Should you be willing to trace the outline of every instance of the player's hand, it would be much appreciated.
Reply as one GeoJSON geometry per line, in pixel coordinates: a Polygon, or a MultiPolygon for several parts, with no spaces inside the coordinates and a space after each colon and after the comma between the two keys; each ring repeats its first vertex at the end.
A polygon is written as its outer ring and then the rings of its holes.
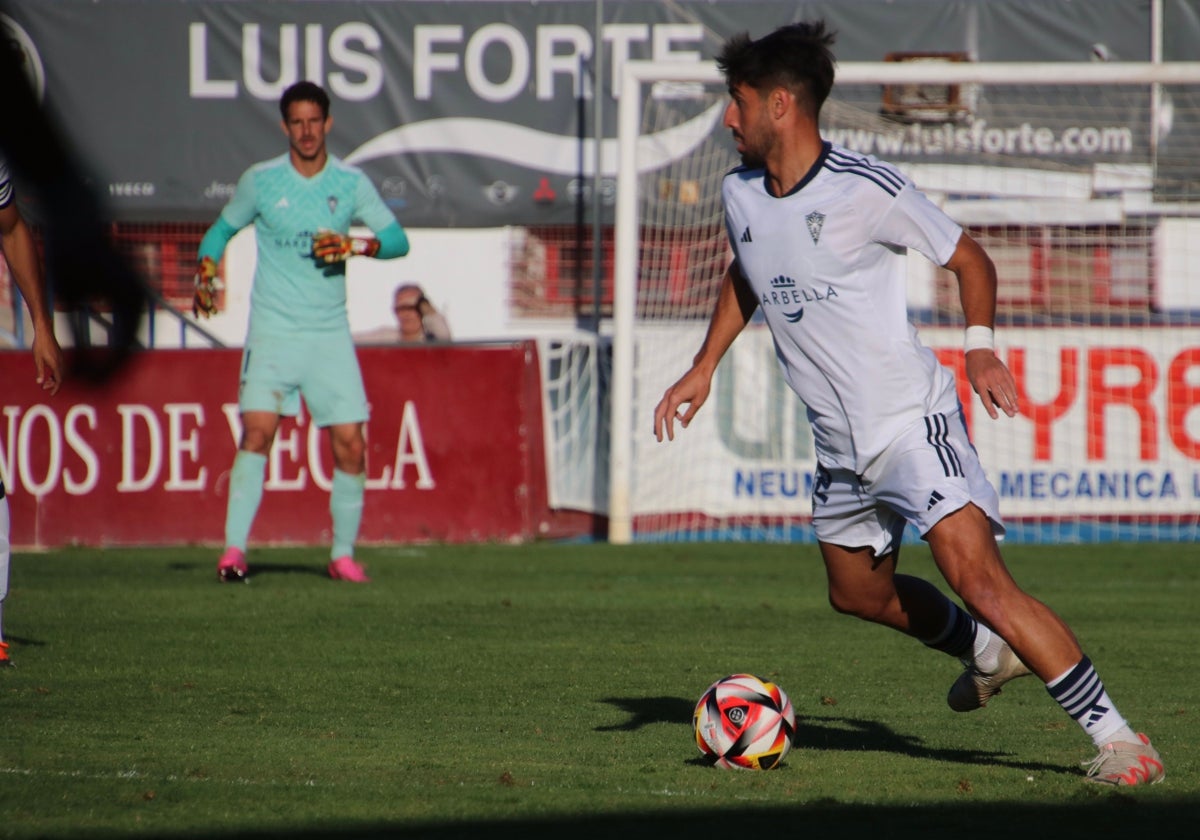
{"type": "Polygon", "coordinates": [[[313,258],[320,263],[330,264],[343,262],[352,256],[374,256],[380,246],[378,239],[356,238],[341,234],[335,231],[323,229],[314,234],[311,253],[313,258]]]}
{"type": "Polygon", "coordinates": [[[36,382],[52,395],[57,393],[62,383],[64,364],[63,352],[54,335],[52,325],[45,328],[36,330],[32,346],[36,372],[36,382]]]}
{"type": "Polygon", "coordinates": [[[967,377],[972,387],[978,395],[986,411],[993,420],[998,418],[998,409],[1010,417],[1016,416],[1018,409],[1017,392],[1014,378],[1008,368],[996,356],[993,351],[982,348],[967,352],[965,361],[967,377]]]}
{"type": "Polygon", "coordinates": [[[212,258],[206,256],[199,262],[194,279],[193,313],[195,317],[209,317],[217,313],[216,293],[225,286],[217,276],[217,265],[212,258]]]}
{"type": "Polygon", "coordinates": [[[664,433],[668,440],[674,440],[674,424],[677,419],[683,428],[687,427],[692,419],[706,400],[711,389],[711,376],[695,366],[679,380],[667,390],[655,409],[654,432],[657,441],[662,442],[664,433]],[[680,408],[686,402],[688,407],[680,414],[680,408]]]}

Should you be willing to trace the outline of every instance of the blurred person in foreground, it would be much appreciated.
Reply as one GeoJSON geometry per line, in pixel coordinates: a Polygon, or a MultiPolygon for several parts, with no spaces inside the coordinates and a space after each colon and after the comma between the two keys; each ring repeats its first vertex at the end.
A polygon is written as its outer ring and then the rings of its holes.
{"type": "MultiPolygon", "coordinates": [[[[33,236],[18,208],[7,165],[0,157],[0,249],[9,271],[29,310],[33,331],[31,347],[37,383],[52,395],[57,393],[61,384],[64,367],[63,354],[54,333],[53,315],[47,301],[46,285],[33,236]]],[[[3,637],[3,607],[8,592],[11,549],[10,542],[10,514],[5,485],[0,475],[0,667],[12,664],[8,646],[3,637]]]]}
{"type": "Polygon", "coordinates": [[[833,35],[816,22],[787,25],[755,41],[744,33],[727,41],[718,60],[731,97],[723,122],[731,131],[744,164],[724,177],[723,198],[727,235],[734,251],[707,332],[690,370],[665,392],[654,413],[655,436],[673,440],[676,420],[685,428],[706,400],[718,362],[757,309],[762,309],[786,380],[807,406],[818,462],[813,492],[813,523],[826,570],[830,602],[835,610],[897,630],[962,661],[966,668],[949,691],[948,704],[959,713],[985,706],[1008,681],[1035,672],[1051,696],[1093,741],[1099,753],[1086,764],[1088,780],[1114,786],[1144,785],[1164,779],[1164,763],[1146,736],[1136,733],[1118,711],[1071,629],[1051,609],[1019,588],[1004,564],[995,538],[1003,533],[998,500],[968,436],[953,374],[923,345],[906,317],[905,253],[912,248],[956,275],[966,324],[964,370],[991,418],[1017,413],[1015,380],[992,350],[997,274],[986,252],[893,166],[822,140],[817,115],[834,82],[833,35]],[[905,524],[912,523],[929,546],[935,563],[965,610],[924,579],[895,573],[905,524]]]}
{"type": "Polygon", "coordinates": [[[282,416],[297,415],[302,397],[314,424],[328,431],[334,462],[330,503],[333,533],[328,574],[336,580],[364,583],[370,580],[353,556],[361,521],[366,473],[364,426],[369,409],[346,313],[346,260],[355,255],[391,260],[409,253],[408,237],[365,174],[327,152],[326,137],[332,126],[329,95],[316,84],[302,80],[287,89],[280,100],[281,124],[289,146],[285,154],[252,166],[241,176],[234,195],[200,243],[194,307],[197,317],[217,312],[217,268],[229,240],[244,226],[255,224],[257,247],[249,329],[240,372],[239,405],[244,430],[230,476],[224,549],[217,566],[220,581],[244,580],[247,574],[246,545],[262,497],[266,464],[282,416]],[[357,221],[374,231],[374,238],[351,237],[348,230],[357,221]]]}
{"type": "Polygon", "coordinates": [[[11,171],[20,175],[31,219],[37,223],[43,239],[46,274],[54,290],[56,309],[76,315],[70,321],[74,346],[67,357],[66,377],[81,386],[104,386],[120,373],[138,347],[140,322],[147,300],[144,283],[111,239],[111,218],[93,186],[93,179],[79,163],[68,135],[40,104],[29,75],[29,63],[20,43],[4,36],[0,26],[0,93],[5,111],[0,121],[0,151],[11,171]],[[105,328],[106,340],[103,346],[92,345],[89,318],[98,311],[106,314],[95,320],[105,328]]]}

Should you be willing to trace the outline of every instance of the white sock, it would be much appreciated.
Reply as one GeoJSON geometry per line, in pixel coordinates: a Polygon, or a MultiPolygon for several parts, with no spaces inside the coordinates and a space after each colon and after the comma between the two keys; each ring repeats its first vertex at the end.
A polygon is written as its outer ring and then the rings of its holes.
{"type": "Polygon", "coordinates": [[[977,622],[977,629],[973,649],[975,667],[983,673],[989,674],[997,670],[999,666],[998,655],[1004,644],[1004,640],[998,634],[994,633],[981,622],[977,622]]]}
{"type": "Polygon", "coordinates": [[[1084,730],[1098,748],[1113,742],[1141,743],[1139,738],[1116,708],[1088,657],[1084,656],[1079,663],[1046,684],[1047,691],[1084,730]]]}
{"type": "Polygon", "coordinates": [[[1102,742],[1097,744],[1097,746],[1103,746],[1104,744],[1117,742],[1124,743],[1140,744],[1141,740],[1131,727],[1127,723],[1115,732],[1105,737],[1102,742]]]}

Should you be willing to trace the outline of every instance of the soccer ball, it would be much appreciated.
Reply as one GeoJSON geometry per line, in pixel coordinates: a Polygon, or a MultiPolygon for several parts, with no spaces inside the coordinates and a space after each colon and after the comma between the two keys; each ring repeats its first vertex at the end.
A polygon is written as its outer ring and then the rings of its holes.
{"type": "Polygon", "coordinates": [[[735,674],[716,681],[704,692],[695,708],[693,718],[695,738],[699,750],[717,766],[724,768],[767,770],[778,766],[790,750],[795,729],[795,716],[791,701],[779,686],[749,674],[735,674]]]}

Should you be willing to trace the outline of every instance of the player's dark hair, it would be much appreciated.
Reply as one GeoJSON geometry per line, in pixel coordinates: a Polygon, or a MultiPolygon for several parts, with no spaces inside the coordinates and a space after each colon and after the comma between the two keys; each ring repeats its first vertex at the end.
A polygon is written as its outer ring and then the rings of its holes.
{"type": "Polygon", "coordinates": [[[326,92],[318,85],[309,81],[300,81],[288,87],[284,92],[280,101],[280,110],[283,120],[287,122],[289,107],[296,102],[311,102],[318,105],[322,112],[323,117],[328,118],[330,109],[330,100],[326,92]]]}
{"type": "Polygon", "coordinates": [[[761,93],[777,87],[784,87],[809,108],[813,118],[817,116],[832,87],[834,76],[834,59],[831,49],[837,33],[827,30],[824,20],[800,22],[783,26],[754,41],[745,32],[726,40],[717,59],[718,68],[724,73],[729,88],[745,83],[761,93]]]}

